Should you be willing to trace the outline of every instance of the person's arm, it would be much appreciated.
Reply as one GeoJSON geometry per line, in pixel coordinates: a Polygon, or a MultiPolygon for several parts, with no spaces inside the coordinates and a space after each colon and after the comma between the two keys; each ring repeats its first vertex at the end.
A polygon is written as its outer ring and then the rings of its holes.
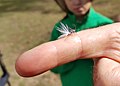
{"type": "Polygon", "coordinates": [[[120,34],[120,27],[119,29],[120,23],[115,23],[117,24],[108,25],[100,27],[93,29],[86,30],[78,32],[61,39],[43,44],[36,47],[24,53],[17,59],[16,64],[16,70],[21,76],[28,77],[40,74],[48,70],[60,65],[73,61],[78,59],[95,58],[103,56],[105,56],[109,58],[120,62],[119,54],[120,54],[120,34]]]}

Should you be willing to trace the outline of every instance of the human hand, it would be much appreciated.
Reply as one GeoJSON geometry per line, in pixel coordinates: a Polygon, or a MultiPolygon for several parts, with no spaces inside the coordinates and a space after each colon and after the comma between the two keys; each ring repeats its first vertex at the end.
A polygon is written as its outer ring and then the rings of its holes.
{"type": "Polygon", "coordinates": [[[70,35],[67,37],[54,41],[42,44],[24,53],[17,59],[16,64],[16,71],[22,76],[27,76],[25,77],[37,75],[55,67],[59,65],[61,65],[78,59],[91,58],[95,58],[104,56],[106,57],[120,62],[120,41],[120,27],[119,29],[120,23],[115,23],[117,24],[106,25],[108,26],[98,27],[98,28],[81,31],[77,33],[74,33],[70,35]]]}
{"type": "Polygon", "coordinates": [[[106,58],[101,58],[97,60],[96,61],[94,67],[94,86],[120,86],[120,63],[117,62],[113,60],[106,58]]]}
{"type": "Polygon", "coordinates": [[[82,57],[87,58],[92,58],[101,57],[105,56],[104,57],[112,59],[116,61],[120,62],[120,23],[117,23],[113,24],[104,26],[89,30],[78,32],[80,39],[81,37],[82,47],[82,56],[80,58],[82,57]]]}

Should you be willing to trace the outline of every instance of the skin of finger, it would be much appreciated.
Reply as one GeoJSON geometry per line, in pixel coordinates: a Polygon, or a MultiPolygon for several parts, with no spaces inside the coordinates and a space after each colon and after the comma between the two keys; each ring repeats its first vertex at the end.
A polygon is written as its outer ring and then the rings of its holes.
{"type": "Polygon", "coordinates": [[[57,59],[57,55],[56,51],[57,53],[56,47],[54,47],[54,46],[50,41],[49,43],[45,43],[32,49],[27,51],[20,55],[16,61],[15,68],[17,72],[20,76],[27,77],[29,77],[37,75],[46,71],[56,66],[57,65],[57,61],[56,57],[57,59]]]}
{"type": "MultiPolygon", "coordinates": [[[[79,34],[82,36],[84,34],[86,35],[80,38],[77,33],[69,36],[70,37],[68,37],[58,40],[43,44],[36,47],[26,52],[19,57],[16,62],[16,69],[19,75],[24,76],[32,76],[37,75],[55,67],[59,65],[79,59],[81,59],[82,56],[83,58],[83,54],[82,47],[85,46],[84,49],[86,53],[83,53],[87,56],[87,53],[91,51],[93,52],[88,54],[89,55],[91,55],[88,57],[90,58],[90,56],[95,56],[93,55],[90,54],[93,54],[98,52],[95,52],[97,48],[94,50],[93,51],[94,47],[95,46],[88,45],[91,44],[93,44],[94,40],[95,42],[97,38],[93,39],[91,39],[91,38],[96,36],[92,34],[94,33],[94,30],[89,30],[91,31],[83,31],[83,33],[79,34]],[[86,42],[87,41],[88,41],[88,44],[86,44],[87,45],[81,45],[81,41],[85,41],[85,44],[86,42]],[[90,37],[88,36],[92,37],[90,38],[88,38],[88,40],[84,40],[84,38],[90,37]],[[90,32],[91,34],[89,35],[90,32]],[[89,36],[91,35],[93,36],[89,36]],[[90,46],[92,47],[89,47],[90,46]],[[85,50],[86,49],[88,50],[85,50]]],[[[95,54],[95,55],[96,58],[97,54],[95,54]]],[[[95,45],[97,47],[99,46],[95,45]]],[[[98,50],[100,50],[99,47],[98,50]]],[[[84,42],[82,43],[84,44],[84,42]]],[[[96,44],[98,43],[94,43],[96,44]]]]}
{"type": "MultiPolygon", "coordinates": [[[[16,69],[19,75],[24,76],[32,76],[37,75],[55,67],[59,65],[79,59],[81,59],[86,56],[86,57],[90,58],[92,57],[96,57],[100,55],[99,52],[103,50],[104,49],[100,47],[102,46],[97,45],[99,43],[96,43],[98,37],[102,38],[100,37],[102,36],[97,36],[94,34],[95,32],[95,30],[89,30],[90,31],[85,30],[87,31],[82,31],[80,34],[76,33],[65,38],[54,41],[40,45],[24,53],[17,59],[16,64],[16,69]],[[95,46],[97,47],[95,48],[94,46],[95,46]],[[87,38],[89,39],[84,39],[87,38]],[[97,44],[95,45],[93,44],[97,44]],[[85,44],[86,43],[88,44],[85,44]]],[[[100,33],[99,32],[100,31],[96,30],[98,33],[96,33],[96,34],[100,33]]]]}
{"type": "Polygon", "coordinates": [[[93,60],[96,61],[95,63],[94,70],[94,86],[120,86],[120,63],[119,63],[120,61],[119,56],[120,58],[119,54],[120,50],[119,52],[120,48],[119,50],[120,43],[119,45],[120,34],[119,36],[120,31],[119,26],[120,28],[120,23],[117,23],[113,24],[109,26],[108,25],[108,29],[110,29],[110,35],[111,37],[109,38],[113,40],[110,42],[109,43],[110,45],[104,53],[104,56],[108,56],[107,58],[105,57],[100,58],[97,60],[93,60]],[[112,42],[112,46],[111,44],[112,42]]]}
{"type": "MultiPolygon", "coordinates": [[[[120,57],[119,59],[120,55],[120,23],[113,23],[115,24],[107,25],[100,28],[103,28],[103,30],[106,29],[106,31],[108,35],[108,36],[105,35],[105,37],[108,37],[107,40],[106,45],[102,45],[105,46],[106,46],[106,47],[103,53],[103,56],[107,56],[106,57],[116,61],[120,62],[120,57]]],[[[105,39],[104,41],[106,41],[105,39]]]]}
{"type": "Polygon", "coordinates": [[[76,60],[80,57],[81,57],[82,51],[81,39],[76,35],[78,34],[71,34],[71,35],[62,39],[58,40],[53,43],[57,50],[57,56],[58,54],[57,62],[58,60],[58,65],[62,65],[62,64],[76,60]]]}
{"type": "Polygon", "coordinates": [[[120,64],[117,62],[113,60],[106,58],[102,57],[104,58],[99,58],[101,59],[97,60],[97,62],[95,62],[94,71],[94,86],[102,86],[100,85],[105,86],[120,86],[120,64]]]}
{"type": "MultiPolygon", "coordinates": [[[[55,67],[62,64],[79,59],[82,57],[89,58],[96,57],[98,57],[102,56],[102,53],[105,49],[105,47],[100,45],[107,45],[108,42],[102,40],[106,40],[107,36],[103,38],[108,30],[109,29],[103,30],[99,30],[102,28],[95,28],[97,29],[82,31],[78,33],[77,32],[77,36],[75,35],[69,37],[47,43],[45,43],[34,48],[26,52],[19,57],[16,62],[16,69],[19,75],[20,74],[22,76],[32,76],[37,75],[55,67]],[[75,41],[77,37],[78,40],[79,38],[79,41],[75,41]],[[99,34],[101,35],[98,35],[99,34]],[[103,44],[100,44],[101,43],[103,44]],[[97,47],[94,47],[95,46],[97,47]]],[[[109,28],[109,26],[104,26],[106,27],[101,27],[104,28],[109,28]]]]}
{"type": "MultiPolygon", "coordinates": [[[[101,27],[97,28],[95,28],[87,30],[86,30],[79,32],[78,31],[79,37],[80,37],[82,41],[81,40],[83,49],[82,56],[82,57],[86,58],[90,58],[93,57],[91,58],[101,57],[102,56],[104,51],[105,51],[108,46],[109,42],[108,44],[109,40],[109,35],[107,31],[107,29],[101,29],[101,27]]],[[[103,26],[102,28],[104,28],[103,26]]]]}
{"type": "Polygon", "coordinates": [[[20,56],[17,60],[16,63],[16,68],[15,66],[17,73],[18,71],[18,74],[24,77],[29,77],[37,75],[42,73],[55,67],[59,65],[61,65],[65,63],[70,62],[76,60],[79,56],[80,58],[81,49],[83,48],[79,47],[81,43],[81,41],[76,35],[72,35],[74,36],[71,36],[67,38],[65,38],[58,40],[46,43],[45,43],[34,48],[26,52],[21,55],[20,56]]]}
{"type": "Polygon", "coordinates": [[[88,30],[79,32],[78,33],[82,41],[83,51],[82,55],[83,55],[84,58],[88,58],[93,57],[93,58],[105,56],[108,58],[112,59],[116,61],[120,62],[120,57],[119,59],[120,55],[120,23],[114,23],[116,24],[112,24],[96,28],[91,30],[92,29],[88,30]],[[85,35],[82,35],[83,34],[85,35]]]}

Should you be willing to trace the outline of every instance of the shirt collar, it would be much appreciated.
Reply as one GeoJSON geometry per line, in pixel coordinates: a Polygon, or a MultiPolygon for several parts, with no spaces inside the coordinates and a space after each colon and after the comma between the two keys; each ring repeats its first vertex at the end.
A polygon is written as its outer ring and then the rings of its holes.
{"type": "Polygon", "coordinates": [[[68,13],[68,17],[70,18],[70,22],[71,21],[74,23],[80,23],[80,24],[84,23],[88,20],[90,20],[88,19],[92,17],[92,14],[93,16],[95,12],[93,8],[94,7],[91,7],[88,14],[83,18],[84,19],[80,21],[76,19],[76,16],[71,12],[68,13]]]}

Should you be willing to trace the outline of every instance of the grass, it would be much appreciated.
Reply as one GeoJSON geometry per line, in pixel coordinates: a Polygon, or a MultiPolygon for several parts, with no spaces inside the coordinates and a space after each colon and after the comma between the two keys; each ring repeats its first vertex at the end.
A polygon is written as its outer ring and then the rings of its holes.
{"type": "MultiPolygon", "coordinates": [[[[54,0],[0,0],[0,50],[1,50],[3,55],[3,59],[9,72],[10,72],[10,81],[12,84],[12,86],[29,86],[27,85],[36,86],[48,86],[49,83],[49,86],[61,86],[60,79],[59,81],[58,76],[54,75],[54,74],[49,72],[49,71],[41,75],[35,77],[29,78],[23,78],[19,76],[16,72],[14,67],[15,61],[20,54],[25,51],[49,40],[50,36],[50,34],[55,23],[59,20],[64,16],[64,13],[62,12],[61,11],[53,1],[54,0]]],[[[119,14],[120,14],[119,4],[120,2],[119,0],[95,0],[95,1],[93,4],[96,10],[106,16],[111,17],[115,16],[119,14]]]]}

